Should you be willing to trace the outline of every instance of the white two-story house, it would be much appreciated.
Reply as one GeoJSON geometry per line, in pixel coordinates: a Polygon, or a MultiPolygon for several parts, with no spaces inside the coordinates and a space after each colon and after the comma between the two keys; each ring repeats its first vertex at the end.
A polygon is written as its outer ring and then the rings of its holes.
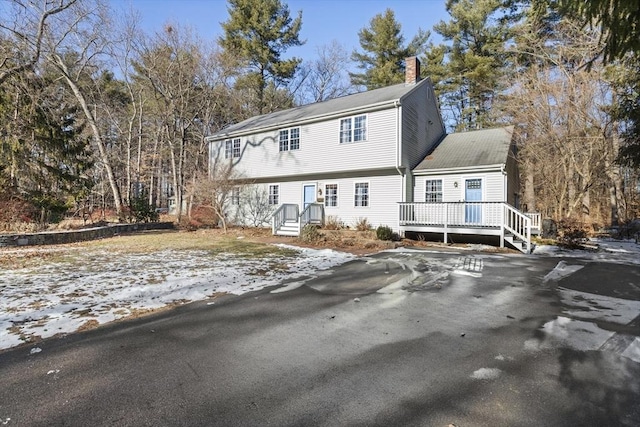
{"type": "MultiPolygon", "coordinates": [[[[502,218],[502,208],[488,209],[478,203],[489,202],[516,204],[517,184],[517,167],[513,154],[511,139],[512,129],[477,131],[474,138],[446,134],[431,80],[419,80],[420,64],[416,57],[406,59],[406,79],[405,83],[250,118],[208,137],[211,169],[230,161],[236,174],[244,179],[245,185],[261,192],[274,213],[272,223],[274,234],[297,234],[304,223],[321,221],[328,215],[350,227],[364,218],[373,226],[386,225],[398,232],[417,231],[449,233],[477,233],[479,227],[465,227],[464,220],[471,226],[497,215],[502,218]],[[459,224],[447,224],[449,203],[453,203],[459,224]],[[445,160],[454,152],[468,153],[461,161],[445,160]],[[466,201],[478,204],[473,208],[455,205],[466,201]],[[467,212],[466,218],[460,218],[460,209],[467,212]]],[[[244,199],[240,193],[231,198],[237,214],[245,211],[243,204],[256,202],[244,199]]],[[[237,222],[245,222],[241,214],[237,222]]],[[[500,230],[501,243],[505,233],[500,230]]]]}

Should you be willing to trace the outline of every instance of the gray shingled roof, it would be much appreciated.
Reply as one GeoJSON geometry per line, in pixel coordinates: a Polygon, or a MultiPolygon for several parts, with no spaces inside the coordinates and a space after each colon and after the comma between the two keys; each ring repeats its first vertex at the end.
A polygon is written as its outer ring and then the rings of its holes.
{"type": "Polygon", "coordinates": [[[448,134],[439,144],[413,171],[471,167],[494,165],[506,163],[514,128],[511,126],[498,128],[448,134]]]}
{"type": "Polygon", "coordinates": [[[417,84],[400,84],[345,96],[317,103],[309,104],[290,109],[253,117],[219,131],[208,138],[216,139],[250,131],[254,131],[275,126],[290,125],[303,120],[309,120],[331,114],[337,114],[355,109],[387,103],[399,100],[408,93],[427,80],[423,80],[417,84]]]}

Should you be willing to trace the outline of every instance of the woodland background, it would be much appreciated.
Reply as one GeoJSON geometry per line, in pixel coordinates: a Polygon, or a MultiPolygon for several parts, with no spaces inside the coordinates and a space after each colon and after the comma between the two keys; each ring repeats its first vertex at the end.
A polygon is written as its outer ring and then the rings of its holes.
{"type": "Polygon", "coordinates": [[[449,19],[417,34],[405,35],[391,8],[371,18],[370,25],[359,30],[360,48],[350,53],[337,41],[318,49],[316,58],[307,62],[287,55],[287,49],[304,43],[298,37],[304,21],[303,12],[293,13],[281,0],[228,0],[228,19],[222,24],[223,36],[216,40],[203,40],[186,26],[167,25],[151,33],[142,32],[137,14],[116,12],[101,0],[3,0],[0,18],[0,217],[1,231],[22,223],[42,227],[68,216],[96,219],[151,220],[159,208],[175,205],[178,222],[193,216],[200,205],[222,213],[230,195],[229,171],[213,171],[213,180],[208,180],[206,136],[249,117],[404,81],[404,58],[417,55],[422,63],[422,76],[433,81],[449,132],[516,124],[524,209],[558,221],[569,220],[591,230],[627,223],[640,215],[640,148],[638,124],[640,117],[640,5],[626,0],[447,0],[449,19]],[[431,34],[439,33],[444,43],[432,43],[431,34]],[[348,73],[354,64],[359,72],[348,73]]]}

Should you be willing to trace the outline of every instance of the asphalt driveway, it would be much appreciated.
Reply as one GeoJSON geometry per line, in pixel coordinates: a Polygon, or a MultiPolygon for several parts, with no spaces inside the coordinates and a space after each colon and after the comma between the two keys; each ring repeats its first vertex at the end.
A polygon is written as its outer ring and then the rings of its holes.
{"type": "Polygon", "coordinates": [[[354,425],[487,426],[640,425],[640,354],[635,354],[640,328],[638,321],[639,267],[593,262],[587,260],[461,252],[404,251],[384,253],[345,264],[320,277],[218,300],[214,304],[194,303],[169,312],[0,353],[0,424],[20,426],[97,425],[199,425],[241,426],[354,425]]]}

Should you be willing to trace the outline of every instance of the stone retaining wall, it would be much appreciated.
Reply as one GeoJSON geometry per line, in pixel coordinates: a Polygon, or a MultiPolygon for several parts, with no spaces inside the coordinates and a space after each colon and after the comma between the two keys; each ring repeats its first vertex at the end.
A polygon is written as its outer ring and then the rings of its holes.
{"type": "Polygon", "coordinates": [[[116,235],[148,230],[167,229],[173,229],[175,225],[171,222],[154,223],[119,224],[76,230],[56,231],[35,233],[17,234],[0,234],[0,247],[13,246],[48,245],[60,244],[99,239],[116,235]]]}

